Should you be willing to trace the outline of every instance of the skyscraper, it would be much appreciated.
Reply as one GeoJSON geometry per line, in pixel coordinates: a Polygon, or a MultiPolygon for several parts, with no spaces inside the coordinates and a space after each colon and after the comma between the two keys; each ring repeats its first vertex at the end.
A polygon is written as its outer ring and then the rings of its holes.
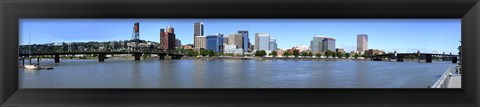
{"type": "Polygon", "coordinates": [[[230,45],[228,44],[229,40],[228,42],[228,36],[224,36],[226,37],[223,37],[223,42],[224,48],[226,45],[230,45]]]}
{"type": "Polygon", "coordinates": [[[194,46],[197,46],[196,40],[196,36],[203,36],[204,34],[204,26],[202,22],[194,22],[194,46]]]}
{"type": "Polygon", "coordinates": [[[256,42],[255,46],[258,47],[257,50],[269,50],[270,46],[270,35],[266,33],[257,33],[256,35],[256,39],[255,41],[259,43],[257,44],[256,42]]]}
{"type": "Polygon", "coordinates": [[[366,34],[357,34],[357,51],[363,54],[367,49],[368,51],[368,35],[366,34]]]}
{"type": "Polygon", "coordinates": [[[196,45],[195,43],[195,48],[199,48],[198,49],[202,48],[206,49],[206,36],[197,36],[195,37],[195,41],[196,45]]]}
{"type": "Polygon", "coordinates": [[[310,48],[312,53],[316,53],[323,52],[326,50],[323,50],[323,40],[327,37],[323,36],[314,36],[312,41],[310,41],[310,48]]]}
{"type": "Polygon", "coordinates": [[[277,49],[277,45],[276,40],[275,38],[271,38],[270,40],[269,47],[270,45],[269,50],[274,51],[277,49]]]}
{"type": "Polygon", "coordinates": [[[180,48],[182,46],[181,42],[182,41],[177,38],[175,41],[175,45],[177,46],[174,46],[180,48]]]}
{"type": "Polygon", "coordinates": [[[337,51],[335,49],[335,41],[337,41],[333,38],[325,38],[323,41],[323,49],[324,51],[329,50],[333,52],[337,51]]]}
{"type": "Polygon", "coordinates": [[[243,47],[243,36],[241,34],[235,33],[231,33],[230,35],[229,33],[228,44],[231,45],[236,45],[237,47],[237,49],[242,49],[243,47]]]}
{"type": "Polygon", "coordinates": [[[260,46],[259,36],[263,36],[268,35],[269,37],[269,34],[265,33],[255,33],[255,41],[254,50],[259,50],[260,49],[259,45],[260,46]]]}
{"type": "Polygon", "coordinates": [[[210,35],[206,36],[206,46],[207,44],[206,50],[212,50],[217,53],[220,52],[222,52],[223,48],[223,34],[219,34],[221,33],[214,35],[210,35]]]}
{"type": "Polygon", "coordinates": [[[248,49],[249,47],[249,41],[250,43],[248,31],[246,30],[241,30],[237,32],[242,35],[242,42],[243,46],[242,47],[245,53],[248,49]]]}
{"type": "Polygon", "coordinates": [[[172,28],[170,24],[168,27],[167,25],[166,32],[169,33],[173,33],[174,35],[174,31],[173,26],[172,28]]]}
{"type": "Polygon", "coordinates": [[[133,33],[132,34],[132,40],[139,40],[139,22],[135,22],[137,23],[134,23],[133,33]]]}
{"type": "Polygon", "coordinates": [[[170,50],[174,50],[176,45],[176,38],[175,36],[173,27],[169,26],[167,28],[167,32],[163,29],[164,28],[160,29],[160,39],[161,49],[170,50]]]}

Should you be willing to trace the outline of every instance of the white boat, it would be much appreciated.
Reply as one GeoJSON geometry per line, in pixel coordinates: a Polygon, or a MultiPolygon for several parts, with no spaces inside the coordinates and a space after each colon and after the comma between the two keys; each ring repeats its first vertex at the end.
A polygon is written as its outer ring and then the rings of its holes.
{"type": "Polygon", "coordinates": [[[24,67],[27,69],[30,69],[37,70],[42,68],[38,65],[25,65],[24,67]]]}
{"type": "MultiPolygon", "coordinates": [[[[26,65],[24,65],[24,68],[27,69],[37,70],[40,69],[53,69],[53,66],[40,66],[39,63],[35,64],[31,64],[31,61],[30,64],[26,65]]],[[[30,59],[31,53],[30,43],[31,44],[30,42],[31,34],[29,34],[29,53],[28,51],[29,54],[28,56],[30,59]]]]}

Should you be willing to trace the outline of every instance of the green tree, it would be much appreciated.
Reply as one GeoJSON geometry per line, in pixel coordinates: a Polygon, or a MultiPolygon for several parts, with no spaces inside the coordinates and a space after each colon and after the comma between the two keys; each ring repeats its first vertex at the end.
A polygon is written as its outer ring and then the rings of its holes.
{"type": "Polygon", "coordinates": [[[150,54],[143,54],[142,57],[144,59],[146,59],[152,55],[150,54]]]}
{"type": "Polygon", "coordinates": [[[216,55],[214,51],[212,50],[208,50],[208,55],[211,56],[215,56],[216,55]]]}
{"type": "Polygon", "coordinates": [[[349,53],[345,53],[344,57],[345,56],[347,58],[348,58],[352,55],[349,53]]]}
{"type": "Polygon", "coordinates": [[[261,55],[259,56],[263,56],[262,57],[268,54],[265,52],[267,51],[263,50],[259,52],[261,52],[261,55]]]}
{"type": "Polygon", "coordinates": [[[195,50],[189,49],[187,51],[187,56],[198,56],[199,54],[200,53],[193,51],[195,50]]]}
{"type": "Polygon", "coordinates": [[[264,50],[258,50],[255,52],[255,56],[257,56],[262,57],[266,55],[266,51],[264,50]]]}
{"type": "Polygon", "coordinates": [[[360,55],[365,58],[367,58],[367,55],[365,54],[360,55]]]}
{"type": "Polygon", "coordinates": [[[331,53],[333,58],[335,58],[337,55],[337,53],[332,51],[332,53],[331,53]]]}
{"type": "Polygon", "coordinates": [[[272,51],[271,54],[274,58],[275,57],[277,56],[277,52],[276,51],[272,51]]]}
{"type": "Polygon", "coordinates": [[[291,55],[289,51],[287,51],[282,54],[284,55],[282,56],[287,57],[291,55]]]}
{"type": "Polygon", "coordinates": [[[200,51],[200,55],[205,56],[209,55],[208,54],[208,51],[203,48],[201,48],[200,51]]]}
{"type": "Polygon", "coordinates": [[[344,57],[344,53],[340,52],[336,52],[336,56],[340,58],[343,57],[344,57]]]}
{"type": "Polygon", "coordinates": [[[260,50],[257,50],[254,55],[257,56],[262,56],[259,54],[261,54],[260,50]]]}
{"type": "Polygon", "coordinates": [[[320,53],[316,53],[315,55],[317,58],[321,58],[322,54],[320,53]]]}
{"type": "Polygon", "coordinates": [[[326,50],[324,53],[326,57],[330,57],[333,56],[333,52],[330,50],[326,50]]]}
{"type": "Polygon", "coordinates": [[[354,58],[356,59],[361,56],[358,54],[354,54],[354,58]]]}
{"type": "Polygon", "coordinates": [[[299,50],[294,50],[293,53],[293,55],[297,58],[300,54],[299,50]]]}
{"type": "Polygon", "coordinates": [[[304,51],[305,52],[302,52],[301,56],[306,57],[304,56],[309,56],[308,52],[304,51]]]}

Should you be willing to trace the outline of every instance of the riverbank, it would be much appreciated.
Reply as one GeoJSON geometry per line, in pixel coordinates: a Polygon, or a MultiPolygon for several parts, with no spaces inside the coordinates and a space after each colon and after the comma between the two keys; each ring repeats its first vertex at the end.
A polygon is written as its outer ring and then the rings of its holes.
{"type": "Polygon", "coordinates": [[[318,60],[327,61],[344,60],[351,60],[366,61],[370,61],[370,59],[356,59],[338,58],[304,58],[286,57],[183,57],[180,59],[185,60],[318,60]]]}
{"type": "MultiPolygon", "coordinates": [[[[217,56],[213,57],[181,57],[180,59],[183,60],[307,60],[326,61],[331,61],[344,60],[363,61],[373,61],[372,59],[368,59],[342,58],[320,58],[300,57],[251,57],[229,57],[231,56],[224,57],[220,57],[217,56]]],[[[105,60],[135,60],[134,56],[110,56],[105,60]]],[[[98,57],[73,57],[71,58],[61,58],[61,60],[98,60],[98,57]]],[[[160,58],[157,56],[148,56],[144,57],[141,57],[141,60],[157,60],[160,58]]],[[[404,59],[403,62],[416,62],[419,60],[404,59]]],[[[40,60],[54,60],[51,58],[40,58],[40,60]]],[[[381,61],[386,62],[395,62],[397,61],[383,60],[381,61]]],[[[32,59],[32,62],[36,62],[36,59],[32,59]]],[[[29,59],[24,60],[27,62],[28,60],[29,59]]],[[[178,60],[178,59],[174,59],[174,60],[178,60]]]]}

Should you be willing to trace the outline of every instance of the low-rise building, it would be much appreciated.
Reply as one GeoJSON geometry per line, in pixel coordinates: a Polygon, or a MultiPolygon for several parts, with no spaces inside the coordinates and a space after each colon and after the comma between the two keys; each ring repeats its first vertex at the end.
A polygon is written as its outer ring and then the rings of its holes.
{"type": "Polygon", "coordinates": [[[346,53],[345,52],[343,48],[336,48],[336,52],[346,53]]]}
{"type": "Polygon", "coordinates": [[[367,56],[380,55],[384,53],[386,53],[382,50],[376,49],[368,49],[370,50],[366,50],[365,53],[367,56]]]}
{"type": "Polygon", "coordinates": [[[239,48],[236,48],[239,46],[235,45],[227,45],[225,46],[224,47],[224,53],[227,54],[242,55],[244,54],[243,49],[239,48]]]}

